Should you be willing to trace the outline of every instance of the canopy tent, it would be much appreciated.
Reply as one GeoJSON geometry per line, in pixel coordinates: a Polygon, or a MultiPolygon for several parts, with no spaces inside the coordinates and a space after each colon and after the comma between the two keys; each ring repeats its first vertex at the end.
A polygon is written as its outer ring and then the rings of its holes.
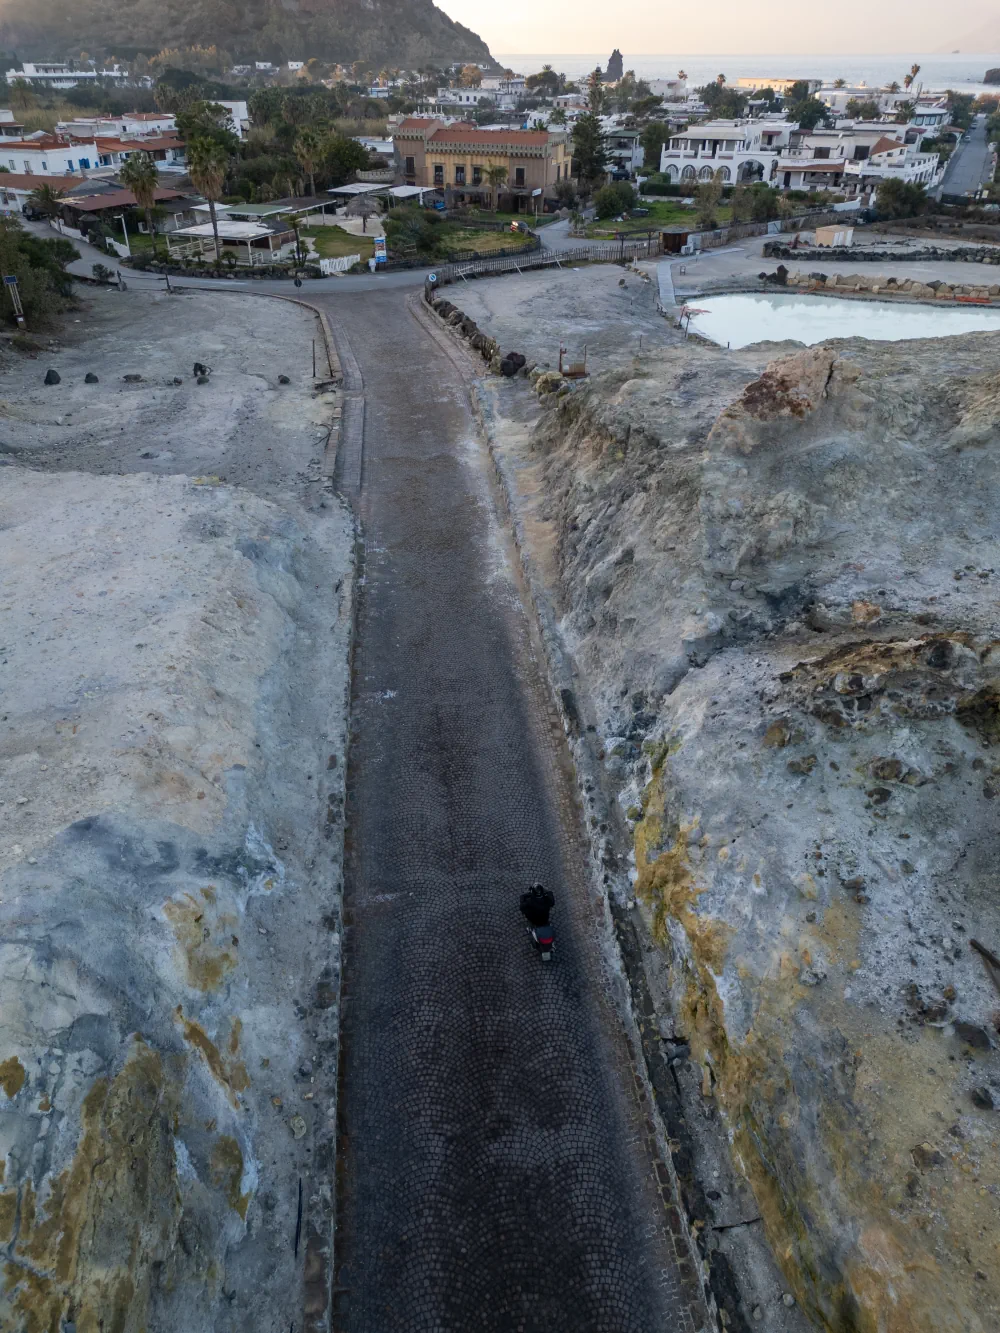
{"type": "MultiPolygon", "coordinates": [[[[280,253],[283,244],[291,242],[292,236],[291,230],[278,224],[278,228],[254,221],[220,217],[216,223],[219,239],[223,247],[235,252],[240,246],[246,245],[248,265],[254,265],[254,250],[267,251],[257,262],[266,263],[276,250],[280,253]]],[[[168,249],[172,254],[175,246],[184,253],[204,253],[213,247],[215,231],[209,222],[191,225],[166,234],[168,249]]]]}

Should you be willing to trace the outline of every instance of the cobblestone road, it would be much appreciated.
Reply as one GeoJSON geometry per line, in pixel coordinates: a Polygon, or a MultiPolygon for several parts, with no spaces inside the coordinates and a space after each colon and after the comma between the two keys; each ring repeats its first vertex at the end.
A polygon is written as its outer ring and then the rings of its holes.
{"type": "Polygon", "coordinates": [[[365,389],[362,457],[359,411],[342,444],[341,482],[355,497],[366,539],[355,664],[348,812],[348,865],[335,1326],[339,1333],[421,1333],[477,1330],[534,1333],[684,1333],[697,1327],[698,1280],[685,1261],[677,1216],[663,1207],[645,1110],[636,1091],[626,1041],[606,992],[570,779],[491,497],[484,448],[478,442],[458,370],[394,293],[333,300],[325,307],[356,358],[345,358],[349,389],[365,389]],[[516,905],[522,887],[538,877],[556,890],[557,961],[545,966],[532,951],[516,905]]]}

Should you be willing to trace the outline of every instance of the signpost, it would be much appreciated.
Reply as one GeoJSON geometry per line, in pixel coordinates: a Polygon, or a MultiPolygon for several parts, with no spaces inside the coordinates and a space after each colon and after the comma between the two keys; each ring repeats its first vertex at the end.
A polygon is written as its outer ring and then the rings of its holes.
{"type": "Polygon", "coordinates": [[[386,241],[384,235],[374,237],[374,257],[377,265],[387,264],[387,258],[386,241]]]}
{"type": "Polygon", "coordinates": [[[16,275],[3,275],[3,284],[10,293],[13,305],[16,321],[19,326],[24,326],[25,322],[23,314],[23,309],[18,290],[18,280],[16,275]]]}

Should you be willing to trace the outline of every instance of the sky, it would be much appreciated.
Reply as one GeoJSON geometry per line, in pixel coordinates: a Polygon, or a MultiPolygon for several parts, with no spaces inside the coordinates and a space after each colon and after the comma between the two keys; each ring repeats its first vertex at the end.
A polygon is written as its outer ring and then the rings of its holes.
{"type": "Polygon", "coordinates": [[[967,0],[953,11],[934,0],[884,0],[874,7],[869,0],[841,0],[836,6],[804,5],[794,9],[794,23],[783,24],[780,10],[762,0],[715,0],[707,12],[696,6],[670,6],[647,3],[619,10],[605,0],[535,0],[529,5],[500,5],[482,0],[436,0],[450,17],[477,31],[495,53],[609,53],[616,47],[625,52],[693,54],[788,53],[874,54],[900,51],[989,50],[984,39],[964,45],[962,41],[1000,24],[994,0],[967,0]]]}

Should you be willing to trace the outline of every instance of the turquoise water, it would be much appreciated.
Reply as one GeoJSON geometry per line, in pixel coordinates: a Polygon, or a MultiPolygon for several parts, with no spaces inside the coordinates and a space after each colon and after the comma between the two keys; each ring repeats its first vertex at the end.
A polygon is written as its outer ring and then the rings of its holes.
{"type": "Polygon", "coordinates": [[[1000,331],[1000,309],[954,306],[940,308],[926,304],[908,304],[805,295],[733,294],[695,300],[690,307],[700,312],[692,316],[690,327],[720,345],[741,348],[757,342],[792,340],[809,345],[833,338],[861,337],[872,340],[899,340],[951,336],[967,333],[1000,331]]]}

